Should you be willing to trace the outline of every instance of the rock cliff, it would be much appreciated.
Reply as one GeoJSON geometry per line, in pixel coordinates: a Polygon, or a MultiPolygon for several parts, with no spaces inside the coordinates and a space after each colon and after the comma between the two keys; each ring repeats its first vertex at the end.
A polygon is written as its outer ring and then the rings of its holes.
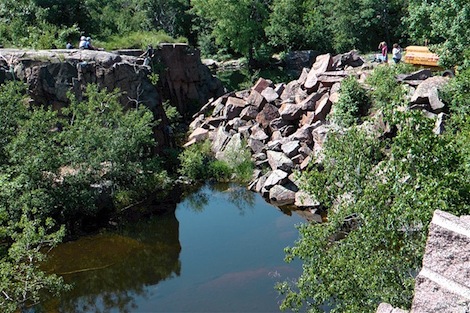
{"type": "Polygon", "coordinates": [[[143,65],[143,59],[138,57],[142,52],[138,50],[116,51],[112,52],[89,50],[34,50],[0,49],[0,83],[10,80],[21,80],[28,84],[30,98],[35,104],[50,106],[57,110],[68,104],[67,92],[72,92],[79,99],[83,98],[83,93],[87,84],[93,83],[110,91],[119,88],[122,93],[120,97],[121,104],[126,107],[132,107],[139,103],[146,105],[161,122],[155,130],[155,134],[159,143],[164,144],[169,143],[164,131],[167,120],[162,104],[164,100],[169,100],[171,104],[177,106],[181,114],[186,115],[191,103],[196,109],[207,102],[210,98],[220,96],[224,90],[220,81],[212,76],[208,68],[202,65],[198,51],[184,44],[162,44],[156,51],[153,64],[154,70],[158,70],[160,80],[155,87],[148,76],[152,71],[152,67],[143,65]]]}

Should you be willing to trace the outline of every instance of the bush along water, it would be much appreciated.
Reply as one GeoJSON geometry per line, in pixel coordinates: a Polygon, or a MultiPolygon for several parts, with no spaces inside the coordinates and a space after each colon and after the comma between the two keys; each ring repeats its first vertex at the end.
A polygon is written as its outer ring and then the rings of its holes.
{"type": "Polygon", "coordinates": [[[446,93],[450,111],[445,132],[439,136],[433,132],[434,122],[418,110],[401,110],[407,103],[405,90],[393,78],[398,69],[393,67],[380,67],[371,76],[368,82],[371,87],[372,111],[383,110],[384,121],[396,130],[394,135],[382,140],[375,138],[363,127],[354,125],[340,132],[332,133],[325,145],[323,159],[312,163],[309,169],[302,174],[303,188],[313,195],[328,208],[328,222],[321,224],[304,224],[299,227],[299,240],[287,250],[286,260],[300,259],[303,263],[303,274],[295,281],[284,281],[278,285],[278,290],[286,296],[280,308],[298,311],[321,312],[326,308],[332,312],[375,312],[380,302],[389,302],[395,307],[409,309],[413,295],[414,278],[420,269],[430,220],[435,209],[441,209],[458,215],[470,213],[470,168],[469,149],[470,127],[468,110],[461,106],[468,93],[468,72],[463,72],[450,83],[446,93]]]}
{"type": "Polygon", "coordinates": [[[233,181],[246,182],[250,180],[252,175],[254,166],[251,160],[251,155],[247,148],[240,151],[227,151],[222,159],[216,159],[211,150],[210,140],[204,142],[192,145],[183,151],[179,157],[180,163],[179,173],[188,178],[195,181],[202,181],[212,179],[219,181],[233,181]]]}

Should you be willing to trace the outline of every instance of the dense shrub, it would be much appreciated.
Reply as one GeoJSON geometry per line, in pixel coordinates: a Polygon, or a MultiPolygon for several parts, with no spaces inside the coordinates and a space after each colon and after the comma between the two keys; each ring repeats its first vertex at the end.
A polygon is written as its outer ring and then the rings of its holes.
{"type": "Polygon", "coordinates": [[[354,77],[349,77],[341,82],[339,101],[334,105],[332,118],[335,123],[343,126],[348,127],[358,122],[361,116],[365,116],[368,112],[370,105],[370,100],[366,91],[354,77]]]}
{"type": "Polygon", "coordinates": [[[212,153],[209,140],[202,143],[195,144],[184,150],[179,157],[180,163],[179,173],[193,180],[200,181],[211,179],[218,181],[226,181],[228,180],[245,182],[249,180],[253,172],[253,164],[251,160],[251,155],[247,149],[243,149],[239,151],[226,151],[223,160],[216,160],[212,153]]]}

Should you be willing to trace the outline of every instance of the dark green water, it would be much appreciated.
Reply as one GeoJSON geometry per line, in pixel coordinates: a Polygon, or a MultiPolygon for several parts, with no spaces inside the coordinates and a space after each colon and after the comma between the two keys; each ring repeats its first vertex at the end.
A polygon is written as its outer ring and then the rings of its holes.
{"type": "Polygon", "coordinates": [[[280,298],[274,288],[275,282],[297,278],[301,272],[300,263],[284,264],[284,247],[292,245],[299,235],[294,225],[305,221],[294,212],[291,216],[266,203],[258,194],[252,193],[243,188],[233,186],[205,186],[179,203],[174,213],[156,217],[128,225],[117,231],[104,233],[63,244],[54,251],[48,269],[62,274],[66,281],[75,285],[74,289],[62,297],[46,304],[44,309],[48,312],[278,312],[280,298]]]}

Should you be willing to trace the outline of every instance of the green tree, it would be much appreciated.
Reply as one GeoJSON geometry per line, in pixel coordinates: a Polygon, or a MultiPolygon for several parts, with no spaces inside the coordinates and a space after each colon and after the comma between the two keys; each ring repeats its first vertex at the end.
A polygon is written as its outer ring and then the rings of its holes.
{"type": "Polygon", "coordinates": [[[288,50],[302,48],[305,44],[305,25],[298,22],[303,20],[300,18],[304,15],[305,11],[303,7],[304,0],[273,0],[271,7],[271,13],[269,16],[269,25],[266,26],[266,32],[271,44],[288,50]],[[296,17],[295,19],[291,18],[294,16],[296,17]]]}
{"type": "Polygon", "coordinates": [[[342,81],[340,89],[340,96],[338,101],[333,108],[332,120],[336,123],[342,126],[348,127],[358,122],[360,117],[364,116],[367,114],[370,107],[370,100],[366,91],[354,77],[349,77],[342,81]]]}
{"type": "Polygon", "coordinates": [[[190,1],[186,0],[145,0],[147,13],[152,22],[152,24],[157,30],[161,30],[173,37],[184,36],[193,40],[191,33],[191,28],[192,16],[189,12],[190,6],[190,1]]]}
{"type": "MultiPolygon", "coordinates": [[[[387,302],[398,307],[409,308],[413,293],[414,274],[420,269],[429,224],[433,211],[437,208],[457,214],[468,214],[470,207],[470,180],[468,150],[468,114],[456,111],[450,117],[448,131],[440,136],[433,133],[433,122],[418,111],[396,111],[392,105],[385,105],[385,101],[392,101],[397,105],[404,100],[405,93],[397,92],[402,97],[380,95],[395,90],[395,85],[386,82],[386,88],[377,88],[381,81],[373,79],[374,101],[380,101],[382,109],[391,113],[384,114],[386,123],[398,131],[393,138],[382,141],[370,137],[362,127],[352,127],[344,132],[331,135],[326,143],[323,161],[319,164],[312,164],[310,169],[302,175],[305,189],[315,196],[328,210],[328,222],[321,224],[304,224],[299,227],[300,237],[293,247],[287,249],[287,261],[298,257],[303,263],[303,275],[294,283],[286,282],[279,284],[279,290],[287,295],[281,307],[298,310],[306,306],[312,312],[321,312],[321,308],[328,307],[334,312],[374,312],[380,302],[387,302]]],[[[467,91],[457,82],[451,89],[460,96],[467,91]]],[[[381,73],[375,75],[385,78],[389,74],[381,73]]]]}
{"type": "Polygon", "coordinates": [[[256,49],[261,46],[265,37],[264,32],[264,27],[267,22],[269,0],[243,0],[239,1],[221,0],[193,0],[191,3],[194,14],[201,18],[203,23],[208,23],[211,35],[215,40],[216,45],[220,47],[230,49],[252,60],[256,49]]]}
{"type": "Polygon", "coordinates": [[[408,26],[408,32],[412,41],[421,44],[429,42],[433,51],[434,49],[440,57],[440,63],[445,67],[452,67],[458,65],[462,65],[465,58],[465,54],[470,43],[470,3],[465,0],[438,0],[434,1],[420,0],[412,0],[409,5],[408,12],[405,22],[408,26]]]}
{"type": "MultiPolygon", "coordinates": [[[[1,250],[0,257],[0,302],[3,312],[17,312],[37,303],[44,299],[44,292],[57,296],[61,292],[69,288],[58,276],[45,273],[39,268],[40,262],[44,261],[46,257],[45,250],[50,249],[57,245],[62,239],[64,235],[64,227],[54,231],[54,222],[48,218],[44,224],[39,220],[30,218],[26,209],[19,222],[13,224],[8,227],[0,227],[1,235],[5,234],[13,241],[6,254],[1,250]]],[[[5,236],[0,236],[3,241],[5,236]]]]}

